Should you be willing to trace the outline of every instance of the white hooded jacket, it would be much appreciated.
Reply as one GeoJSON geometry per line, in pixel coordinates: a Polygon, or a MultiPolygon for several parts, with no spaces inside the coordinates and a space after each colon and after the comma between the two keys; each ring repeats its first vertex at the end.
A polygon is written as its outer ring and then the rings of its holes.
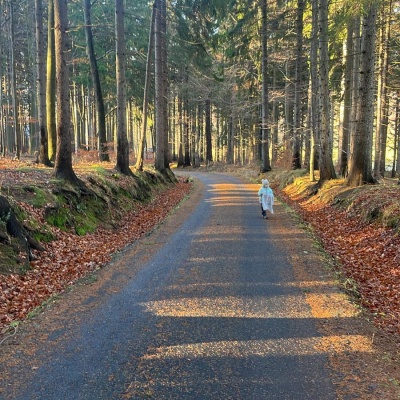
{"type": "Polygon", "coordinates": [[[269,186],[269,182],[266,178],[262,180],[262,185],[258,192],[259,199],[263,209],[265,211],[267,210],[273,214],[274,195],[272,190],[269,186]]]}

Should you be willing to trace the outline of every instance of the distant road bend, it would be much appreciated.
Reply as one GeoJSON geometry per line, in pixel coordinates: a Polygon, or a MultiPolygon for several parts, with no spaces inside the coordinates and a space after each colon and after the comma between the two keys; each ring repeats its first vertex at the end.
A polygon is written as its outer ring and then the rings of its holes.
{"type": "MultiPolygon", "coordinates": [[[[0,386],[0,399],[43,400],[175,399],[236,399],[328,400],[337,399],[327,366],[327,355],[318,348],[323,338],[316,328],[316,322],[305,299],[304,290],[295,279],[287,242],[291,235],[290,218],[279,203],[275,206],[275,214],[267,220],[262,219],[257,196],[258,185],[245,184],[241,179],[218,174],[192,173],[205,187],[198,204],[177,229],[166,232],[167,223],[126,251],[119,261],[121,271],[132,271],[128,275],[114,272],[115,277],[101,283],[97,296],[89,296],[74,307],[76,313],[68,316],[69,323],[63,324],[63,316],[53,316],[50,309],[45,318],[54,318],[53,328],[36,338],[35,346],[9,367],[0,386]]],[[[179,208],[170,219],[183,218],[179,208]]],[[[68,292],[62,301],[75,301],[68,299],[68,292]]]]}

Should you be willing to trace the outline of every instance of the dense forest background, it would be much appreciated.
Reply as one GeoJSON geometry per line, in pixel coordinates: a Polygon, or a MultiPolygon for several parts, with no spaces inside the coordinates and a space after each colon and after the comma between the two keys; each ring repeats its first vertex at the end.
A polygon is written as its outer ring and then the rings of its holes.
{"type": "Polygon", "coordinates": [[[154,159],[156,169],[161,170],[174,160],[181,166],[215,162],[223,162],[242,165],[257,162],[263,173],[278,165],[294,169],[309,168],[311,179],[328,180],[340,175],[352,186],[379,181],[385,174],[394,177],[400,173],[400,149],[399,2],[391,0],[284,1],[278,0],[160,0],[150,1],[94,0],[0,0],[0,29],[0,149],[3,157],[17,157],[36,154],[38,162],[54,167],[59,172],[69,168],[78,152],[95,150],[99,161],[113,161],[122,173],[130,174],[129,164],[142,169],[143,158],[154,159]]]}

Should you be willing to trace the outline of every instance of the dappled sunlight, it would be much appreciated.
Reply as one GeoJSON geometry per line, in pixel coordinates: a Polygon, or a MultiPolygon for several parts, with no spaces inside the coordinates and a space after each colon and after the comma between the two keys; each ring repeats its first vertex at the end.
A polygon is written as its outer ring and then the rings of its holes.
{"type": "Polygon", "coordinates": [[[370,338],[360,335],[344,335],[342,336],[314,337],[306,338],[288,338],[259,340],[237,341],[233,340],[184,344],[172,346],[167,346],[156,348],[153,353],[144,355],[143,360],[154,360],[171,358],[186,359],[188,360],[198,358],[213,357],[224,357],[243,358],[255,356],[262,357],[281,356],[312,356],[324,354],[351,352],[365,352],[372,353],[373,350],[370,338]]]}
{"type": "Polygon", "coordinates": [[[211,297],[171,299],[141,303],[145,310],[157,316],[167,317],[207,317],[230,318],[302,318],[311,316],[303,306],[299,305],[300,301],[299,296],[286,296],[275,296],[266,298],[265,296],[247,298],[245,297],[226,296],[220,297],[211,297]]]}
{"type": "Polygon", "coordinates": [[[233,191],[244,192],[253,192],[260,187],[260,185],[244,184],[210,184],[210,189],[207,191],[214,192],[221,192],[232,193],[233,191]]]}
{"type": "Polygon", "coordinates": [[[360,308],[351,303],[345,293],[337,293],[306,293],[306,302],[310,305],[312,314],[314,318],[325,318],[348,317],[354,317],[360,314],[360,308]]]}

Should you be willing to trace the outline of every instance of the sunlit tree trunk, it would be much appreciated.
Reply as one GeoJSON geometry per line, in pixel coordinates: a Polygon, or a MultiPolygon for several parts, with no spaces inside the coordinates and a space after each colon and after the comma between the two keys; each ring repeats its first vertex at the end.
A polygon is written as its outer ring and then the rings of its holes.
{"type": "Polygon", "coordinates": [[[395,165],[394,170],[391,177],[395,177],[397,172],[399,178],[400,180],[400,93],[397,93],[396,105],[396,109],[395,130],[395,141],[396,145],[395,154],[395,165]]]}
{"type": "Polygon", "coordinates": [[[68,17],[67,16],[67,0],[54,0],[54,30],[55,46],[57,101],[57,123],[56,127],[57,137],[57,146],[54,170],[55,178],[64,179],[77,184],[79,181],[74,172],[72,166],[72,140],[71,129],[70,106],[69,73],[68,71],[67,58],[69,51],[67,32],[68,17]]]}
{"type": "Polygon", "coordinates": [[[55,160],[57,140],[56,135],[56,113],[55,109],[56,103],[56,89],[55,85],[56,79],[55,49],[54,38],[54,0],[48,0],[48,29],[47,52],[47,63],[46,98],[46,118],[47,124],[48,146],[48,157],[51,161],[55,160]]]}
{"type": "Polygon", "coordinates": [[[310,167],[309,169],[310,181],[315,181],[315,170],[319,168],[319,146],[318,146],[320,134],[320,128],[319,99],[318,68],[319,64],[318,53],[318,17],[319,13],[318,8],[318,0],[312,0],[311,4],[312,8],[312,32],[310,54],[310,79],[311,83],[310,114],[311,123],[310,144],[310,167]]]}
{"type": "Polygon", "coordinates": [[[348,169],[349,148],[351,127],[352,90],[352,81],[354,61],[354,18],[348,24],[347,29],[345,61],[344,82],[343,105],[342,139],[341,141],[340,156],[340,174],[343,178],[347,177],[348,169]]]}
{"type": "Polygon", "coordinates": [[[137,157],[135,168],[140,171],[143,170],[143,164],[144,152],[146,145],[147,122],[148,114],[149,92],[151,73],[151,67],[153,62],[154,46],[154,37],[155,11],[155,2],[153,5],[149,35],[146,68],[145,86],[144,89],[142,123],[142,128],[137,157]]]}
{"type": "Polygon", "coordinates": [[[45,45],[43,29],[43,7],[42,0],[35,0],[36,44],[37,83],[37,91],[38,89],[37,102],[38,116],[40,139],[39,154],[38,161],[43,164],[49,166],[51,165],[48,155],[48,144],[46,122],[46,81],[45,58],[45,52],[44,54],[45,45]]]}
{"type": "Polygon", "coordinates": [[[293,152],[293,156],[292,165],[293,169],[301,169],[301,139],[303,134],[301,125],[302,121],[302,100],[303,102],[302,94],[303,92],[302,87],[304,83],[302,79],[304,75],[303,54],[303,17],[305,4],[304,0],[297,0],[296,36],[296,58],[295,71],[294,94],[294,110],[293,117],[294,129],[293,152]]]}
{"type": "Polygon", "coordinates": [[[390,34],[390,27],[392,12],[392,0],[382,2],[381,8],[381,19],[379,49],[379,70],[377,76],[378,84],[376,114],[377,112],[376,123],[375,156],[374,167],[374,176],[377,180],[385,176],[385,167],[388,125],[389,120],[388,116],[389,112],[389,106],[388,91],[387,87],[388,83],[389,56],[390,34]]]}
{"type": "Polygon", "coordinates": [[[347,180],[347,184],[351,186],[359,186],[365,183],[374,183],[375,181],[372,175],[372,140],[374,109],[374,84],[375,62],[376,13],[377,9],[376,3],[370,3],[368,11],[363,20],[361,43],[360,75],[359,86],[357,101],[357,109],[355,129],[351,139],[351,156],[349,166],[349,174],[347,180]]]}
{"type": "Polygon", "coordinates": [[[391,177],[394,178],[396,177],[396,172],[400,172],[400,128],[399,130],[400,124],[400,98],[398,97],[396,98],[395,113],[394,136],[394,149],[393,154],[394,152],[393,162],[392,166],[391,177]]]}
{"type": "Polygon", "coordinates": [[[322,183],[323,181],[336,178],[332,157],[332,133],[330,123],[330,111],[329,74],[329,69],[328,64],[329,60],[328,45],[328,0],[320,0],[319,3],[319,84],[319,101],[320,125],[321,134],[320,135],[320,163],[319,167],[320,175],[319,183],[322,183]]]}

